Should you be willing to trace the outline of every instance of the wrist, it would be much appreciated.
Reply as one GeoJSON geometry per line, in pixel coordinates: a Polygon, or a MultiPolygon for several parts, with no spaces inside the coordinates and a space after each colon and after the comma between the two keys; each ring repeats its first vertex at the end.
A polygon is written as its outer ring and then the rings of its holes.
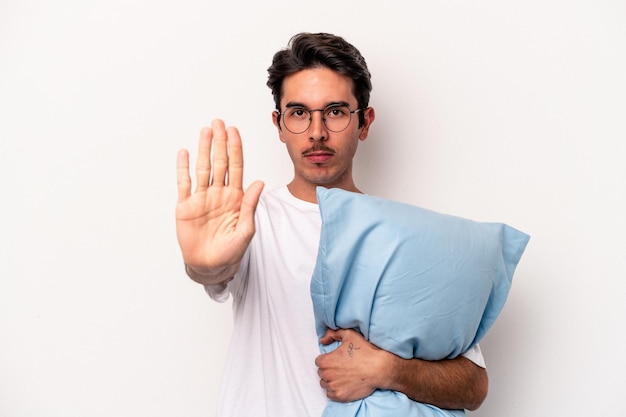
{"type": "Polygon", "coordinates": [[[407,360],[387,351],[380,349],[379,352],[379,360],[376,374],[377,382],[378,389],[398,391],[401,389],[399,382],[407,364],[407,360]]]}
{"type": "Polygon", "coordinates": [[[226,284],[233,278],[238,269],[238,265],[229,265],[217,268],[213,268],[201,267],[185,264],[185,270],[188,276],[193,280],[204,285],[226,284]]]}

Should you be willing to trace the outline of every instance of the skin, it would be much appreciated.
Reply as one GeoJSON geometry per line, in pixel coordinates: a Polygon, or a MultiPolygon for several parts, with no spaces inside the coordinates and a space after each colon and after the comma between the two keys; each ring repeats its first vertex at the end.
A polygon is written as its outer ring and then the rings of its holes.
{"type": "Polygon", "coordinates": [[[178,240],[186,267],[191,278],[204,285],[217,284],[225,284],[235,273],[246,249],[255,232],[254,213],[264,185],[260,180],[252,183],[245,192],[242,187],[243,173],[243,155],[239,131],[233,127],[226,129],[222,120],[212,120],[211,127],[202,129],[199,140],[196,168],[196,190],[192,193],[192,185],[189,169],[189,152],[184,149],[179,151],[177,158],[177,175],[178,197],[176,208],[176,228],[178,240]],[[211,161],[211,148],[215,153],[211,161]]]}
{"type": "MultiPolygon", "coordinates": [[[[192,192],[188,150],[179,151],[177,159],[178,202],[176,208],[176,224],[177,236],[188,274],[194,280],[204,285],[219,284],[225,285],[234,275],[255,232],[254,213],[264,184],[258,180],[243,191],[243,153],[239,131],[233,127],[226,128],[222,120],[216,119],[200,133],[196,171],[196,189],[192,192]]],[[[328,330],[321,343],[341,342],[339,348],[316,359],[321,384],[330,399],[337,401],[352,401],[366,397],[377,389],[389,389],[402,392],[414,400],[449,409],[477,409],[487,395],[487,371],[463,357],[441,361],[406,360],[371,344],[355,330],[328,330]]],[[[357,115],[353,116],[347,129],[338,133],[327,131],[320,112],[314,112],[310,128],[304,133],[294,134],[285,129],[276,112],[272,114],[273,123],[277,127],[279,138],[285,145],[294,167],[294,176],[287,188],[296,198],[316,203],[316,186],[335,187],[359,193],[352,176],[352,164],[359,142],[366,139],[376,114],[371,107],[364,111],[365,123],[359,128],[357,115]]],[[[318,109],[337,102],[347,103],[353,111],[358,106],[352,90],[352,80],[326,68],[316,68],[301,71],[284,78],[281,110],[294,102],[310,109],[318,109]]]]}
{"type": "MultiPolygon", "coordinates": [[[[285,144],[294,168],[294,177],[287,187],[296,198],[316,203],[315,188],[320,185],[329,188],[340,188],[350,191],[358,192],[352,176],[353,159],[357,150],[359,141],[363,141],[367,138],[369,129],[375,118],[374,108],[364,109],[365,122],[362,127],[358,127],[358,115],[353,115],[348,128],[339,133],[328,131],[323,123],[321,111],[312,113],[311,125],[305,133],[293,134],[278,122],[278,112],[273,112],[272,119],[278,130],[280,140],[285,144]]],[[[326,68],[315,68],[301,71],[287,77],[283,80],[283,96],[280,103],[282,110],[293,104],[300,104],[309,109],[319,109],[338,102],[348,103],[351,110],[358,109],[357,101],[352,92],[352,80],[326,68]]]]}
{"type": "Polygon", "coordinates": [[[428,361],[417,359],[405,359],[379,348],[365,340],[361,334],[353,330],[340,329],[336,330],[329,329],[320,341],[323,345],[337,341],[341,342],[338,348],[330,353],[318,356],[316,360],[321,386],[326,390],[328,398],[341,402],[347,402],[364,398],[377,389],[384,389],[402,392],[413,400],[428,404],[432,404],[444,409],[462,409],[475,410],[480,407],[487,394],[488,382],[486,370],[462,356],[450,360],[428,361]]]}

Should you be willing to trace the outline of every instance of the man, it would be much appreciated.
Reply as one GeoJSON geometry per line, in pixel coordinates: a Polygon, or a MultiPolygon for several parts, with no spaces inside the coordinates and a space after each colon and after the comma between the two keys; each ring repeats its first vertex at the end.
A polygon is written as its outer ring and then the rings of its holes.
{"type": "Polygon", "coordinates": [[[233,296],[234,328],[230,350],[227,360],[219,407],[219,416],[320,416],[328,400],[351,401],[366,397],[378,388],[403,392],[411,399],[451,409],[475,409],[483,402],[487,391],[487,376],[479,348],[455,359],[432,362],[416,359],[406,360],[373,346],[356,331],[347,329],[329,330],[319,342],[326,344],[340,340],[341,346],[331,353],[319,355],[309,285],[316,259],[321,223],[315,189],[320,186],[359,192],[352,175],[352,162],[359,142],[366,139],[375,117],[374,109],[368,106],[371,88],[370,75],[364,59],[354,46],[334,35],[301,33],[292,38],[288,48],[275,53],[268,80],[276,105],[272,119],[293,163],[294,173],[289,185],[262,193],[263,183],[256,181],[243,191],[243,158],[241,140],[237,129],[215,119],[200,135],[196,170],[196,188],[192,194],[188,151],[180,150],[177,161],[178,201],[176,210],[177,234],[188,276],[203,285],[214,300],[224,301],[233,296]]]}

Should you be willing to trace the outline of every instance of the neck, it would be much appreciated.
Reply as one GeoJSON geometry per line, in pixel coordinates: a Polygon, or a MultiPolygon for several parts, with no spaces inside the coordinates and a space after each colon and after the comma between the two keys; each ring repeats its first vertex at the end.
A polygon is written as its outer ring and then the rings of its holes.
{"type": "MultiPolygon", "coordinates": [[[[299,184],[295,181],[290,182],[287,186],[288,189],[293,196],[301,200],[317,204],[317,196],[316,192],[317,184],[299,184]]],[[[356,187],[354,183],[352,183],[347,186],[331,185],[319,185],[329,188],[339,188],[348,191],[360,193],[362,192],[356,187]]]]}

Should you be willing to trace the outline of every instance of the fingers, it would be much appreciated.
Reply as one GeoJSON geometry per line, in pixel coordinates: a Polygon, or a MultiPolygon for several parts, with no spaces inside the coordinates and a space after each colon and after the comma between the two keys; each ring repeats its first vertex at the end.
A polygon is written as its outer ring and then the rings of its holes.
{"type": "Polygon", "coordinates": [[[213,176],[211,180],[211,185],[218,186],[222,186],[226,185],[226,177],[228,170],[227,136],[225,127],[223,121],[218,119],[213,120],[211,125],[213,133],[213,162],[212,160],[213,168],[213,176]]]}
{"type": "MultiPolygon", "coordinates": [[[[238,130],[234,127],[225,128],[224,122],[218,118],[211,122],[211,127],[206,127],[201,130],[198,145],[198,155],[196,165],[196,192],[206,191],[209,186],[215,186],[219,187],[228,185],[241,190],[243,186],[243,153],[241,139],[238,130]]],[[[187,182],[188,172],[183,179],[187,182]]],[[[187,173],[188,171],[188,153],[187,155],[187,173]]]]}
{"type": "Polygon", "coordinates": [[[196,192],[200,191],[205,191],[209,185],[211,169],[211,164],[210,160],[211,156],[211,144],[213,133],[212,129],[208,128],[203,128],[200,133],[198,145],[198,154],[196,164],[196,178],[197,182],[196,187],[196,192]]]}
{"type": "Polygon", "coordinates": [[[191,179],[189,173],[189,155],[187,150],[183,149],[178,152],[177,157],[177,161],[176,165],[177,175],[178,201],[181,201],[189,197],[191,193],[191,179]]]}
{"type": "Polygon", "coordinates": [[[243,155],[242,144],[239,132],[236,127],[229,127],[226,132],[227,142],[227,149],[228,179],[228,185],[241,190],[243,186],[243,155]]]}

